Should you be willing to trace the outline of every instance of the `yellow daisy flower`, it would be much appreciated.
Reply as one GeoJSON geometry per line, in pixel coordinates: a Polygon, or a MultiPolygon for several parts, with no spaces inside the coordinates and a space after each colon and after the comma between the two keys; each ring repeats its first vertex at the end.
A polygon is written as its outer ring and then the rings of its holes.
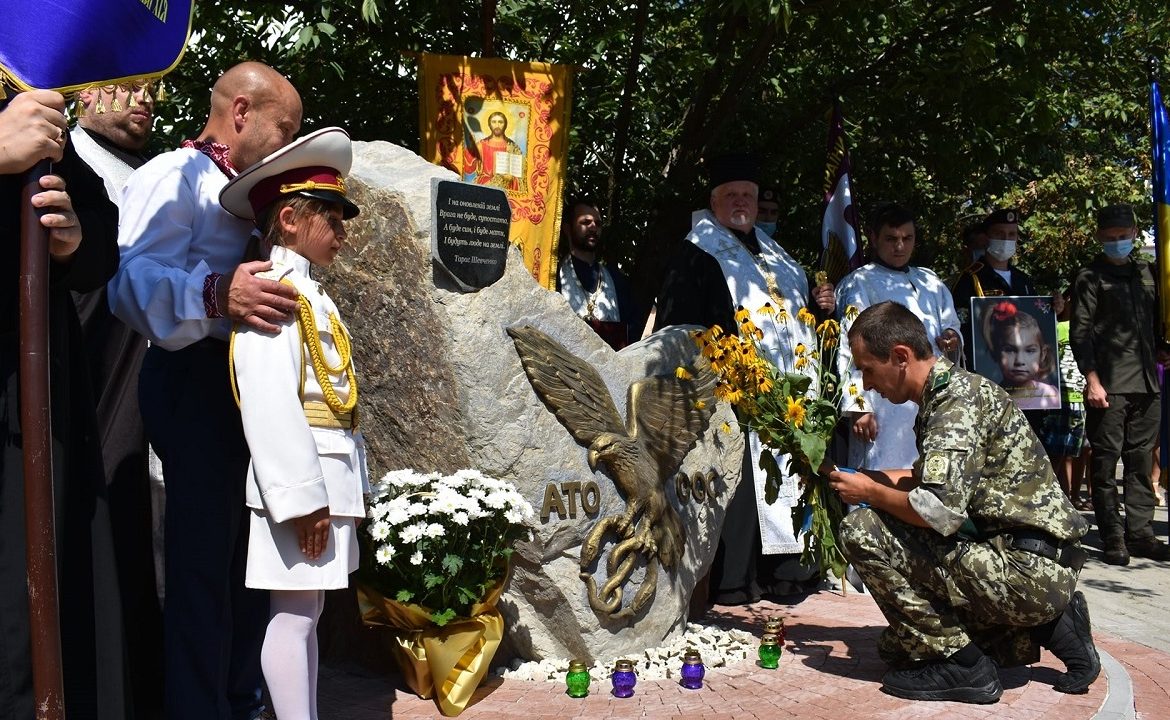
{"type": "Polygon", "coordinates": [[[776,313],[775,309],[770,302],[766,302],[758,311],[761,315],[772,315],[776,313]]]}
{"type": "Polygon", "coordinates": [[[787,400],[787,406],[785,414],[785,419],[797,428],[802,427],[806,413],[802,400],[789,397],[787,400]]]}
{"type": "Polygon", "coordinates": [[[795,365],[795,370],[802,370],[809,365],[809,359],[804,356],[800,356],[796,358],[795,365]]]}
{"type": "Polygon", "coordinates": [[[844,311],[844,317],[849,320],[855,319],[859,313],[858,308],[852,305],[847,305],[844,311]]]}
{"type": "Polygon", "coordinates": [[[685,380],[693,380],[693,374],[684,367],[680,366],[675,369],[675,374],[678,379],[685,380]]]}
{"type": "Polygon", "coordinates": [[[749,321],[750,317],[750,313],[746,309],[741,306],[738,306],[738,310],[735,314],[734,319],[739,323],[744,323],[749,321]]]}
{"type": "Polygon", "coordinates": [[[812,328],[816,323],[815,316],[806,308],[801,308],[798,312],[797,319],[812,328]]]}

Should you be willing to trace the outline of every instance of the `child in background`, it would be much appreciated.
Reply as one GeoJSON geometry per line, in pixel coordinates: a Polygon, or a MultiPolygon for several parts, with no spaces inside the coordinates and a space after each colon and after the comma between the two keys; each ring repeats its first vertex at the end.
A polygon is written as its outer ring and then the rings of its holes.
{"type": "Polygon", "coordinates": [[[317,720],[317,622],[324,605],[324,590],[348,587],[348,575],[359,566],[356,525],[364,515],[364,495],[369,491],[363,440],[356,423],[357,388],[350,338],[329,295],[310,277],[310,265],[329,266],[346,238],[343,221],[358,215],[358,207],[346,198],[343,176],[351,166],[350,139],[341,128],[326,128],[285,147],[237,176],[221,191],[220,202],[230,213],[257,222],[260,250],[274,265],[262,276],[292,285],[299,291],[298,309],[275,336],[238,325],[233,331],[230,364],[251,456],[246,497],[251,513],[246,579],[247,587],[271,590],[270,616],[260,660],[276,715],[285,720],[317,720]]]}
{"type": "Polygon", "coordinates": [[[1061,487],[1077,509],[1083,511],[1092,510],[1090,485],[1088,499],[1080,496],[1081,485],[1089,479],[1087,474],[1089,448],[1085,436],[1085,414],[1083,400],[1084,378],[1077,365],[1069,344],[1069,319],[1072,307],[1067,301],[1057,321],[1058,371],[1060,375],[1062,401],[1060,410],[1046,415],[1044,419],[1043,443],[1052,461],[1061,487]]]}
{"type": "Polygon", "coordinates": [[[999,365],[1002,375],[1001,385],[1022,410],[1046,410],[1060,408],[1060,398],[1056,387],[1044,381],[1052,373],[1054,357],[1051,350],[1045,342],[1038,323],[1032,315],[1019,309],[1011,301],[998,302],[984,317],[983,331],[991,356],[999,365]]]}

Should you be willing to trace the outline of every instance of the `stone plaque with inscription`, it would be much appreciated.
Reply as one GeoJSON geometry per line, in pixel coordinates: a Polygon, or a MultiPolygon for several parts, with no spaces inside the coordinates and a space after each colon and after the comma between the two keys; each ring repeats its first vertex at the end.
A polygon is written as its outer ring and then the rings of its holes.
{"type": "Polygon", "coordinates": [[[435,179],[432,188],[434,211],[432,218],[432,255],[451,275],[464,291],[473,291],[490,286],[503,276],[509,243],[511,209],[505,193],[501,190],[462,182],[435,179]]]}

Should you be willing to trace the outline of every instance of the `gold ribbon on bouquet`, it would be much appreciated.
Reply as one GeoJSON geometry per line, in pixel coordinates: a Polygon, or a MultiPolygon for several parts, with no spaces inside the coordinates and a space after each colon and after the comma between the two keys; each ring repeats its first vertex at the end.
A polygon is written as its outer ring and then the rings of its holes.
{"type": "Polygon", "coordinates": [[[441,713],[446,716],[457,716],[464,710],[485,674],[503,636],[504,620],[496,606],[507,579],[506,572],[480,602],[472,606],[468,617],[456,619],[440,627],[430,621],[430,611],[422,606],[410,603],[400,603],[361,583],[357,586],[357,596],[362,619],[367,625],[384,626],[392,629],[395,639],[395,658],[410,689],[424,699],[435,698],[441,713]]]}

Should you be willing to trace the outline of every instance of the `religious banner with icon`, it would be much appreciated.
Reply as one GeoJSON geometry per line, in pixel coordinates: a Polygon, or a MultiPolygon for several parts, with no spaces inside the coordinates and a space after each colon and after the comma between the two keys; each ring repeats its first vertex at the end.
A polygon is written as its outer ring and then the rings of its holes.
{"type": "Polygon", "coordinates": [[[22,0],[19,12],[7,12],[0,26],[0,84],[17,90],[50,89],[66,94],[97,85],[132,84],[163,76],[177,65],[184,51],[191,27],[194,0],[88,0],[84,2],[62,2],[58,0],[22,0]]]}
{"type": "Polygon", "coordinates": [[[566,66],[468,57],[422,54],[419,71],[421,156],[458,174],[462,181],[504,190],[511,206],[510,241],[521,248],[526,266],[539,283],[549,289],[555,288],[556,256],[562,208],[562,191],[571,98],[571,76],[566,66]]]}

